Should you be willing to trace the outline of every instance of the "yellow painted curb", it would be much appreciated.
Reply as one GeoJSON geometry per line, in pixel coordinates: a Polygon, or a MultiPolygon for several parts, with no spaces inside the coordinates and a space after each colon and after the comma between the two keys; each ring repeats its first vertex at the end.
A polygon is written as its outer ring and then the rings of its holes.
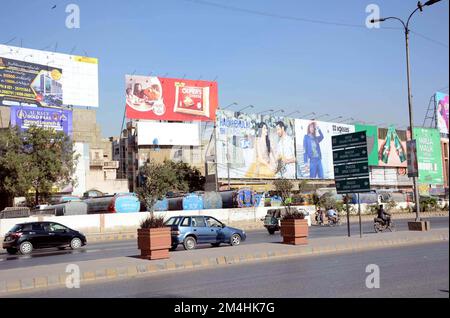
{"type": "Polygon", "coordinates": [[[95,280],[95,273],[93,272],[84,272],[82,277],[82,281],[90,281],[95,280]]]}
{"type": "Polygon", "coordinates": [[[44,288],[48,286],[48,282],[46,277],[38,277],[34,279],[34,284],[35,288],[44,288]]]}
{"type": "Polygon", "coordinates": [[[11,281],[7,282],[6,287],[7,291],[10,292],[17,291],[21,290],[21,284],[20,280],[15,280],[17,281],[11,281]]]}

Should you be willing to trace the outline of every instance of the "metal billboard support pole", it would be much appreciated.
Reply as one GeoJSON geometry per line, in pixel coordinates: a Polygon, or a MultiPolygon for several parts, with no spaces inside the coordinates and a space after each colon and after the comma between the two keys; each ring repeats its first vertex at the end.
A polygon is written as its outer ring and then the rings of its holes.
{"type": "Polygon", "coordinates": [[[346,195],[346,201],[347,217],[347,223],[348,237],[352,236],[351,235],[350,232],[350,226],[349,209],[349,197],[350,196],[346,195]]]}
{"type": "Polygon", "coordinates": [[[361,194],[357,193],[358,205],[359,222],[360,238],[362,238],[362,229],[361,212],[360,199],[360,195],[361,194]]]}

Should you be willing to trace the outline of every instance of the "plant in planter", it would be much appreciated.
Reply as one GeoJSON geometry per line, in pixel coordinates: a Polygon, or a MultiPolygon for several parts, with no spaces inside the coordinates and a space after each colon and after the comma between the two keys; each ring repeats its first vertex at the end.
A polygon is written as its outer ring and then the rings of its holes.
{"type": "Polygon", "coordinates": [[[152,260],[157,259],[162,259],[169,258],[169,249],[171,246],[171,228],[164,225],[164,219],[161,217],[155,217],[152,212],[151,215],[142,221],[138,230],[138,247],[141,251],[141,258],[150,259],[152,260]]]}
{"type": "Polygon", "coordinates": [[[288,244],[298,245],[303,244],[307,244],[308,232],[308,223],[303,213],[298,211],[296,208],[292,208],[288,207],[290,208],[286,208],[286,211],[282,217],[281,222],[281,235],[283,238],[283,243],[288,244]]]}

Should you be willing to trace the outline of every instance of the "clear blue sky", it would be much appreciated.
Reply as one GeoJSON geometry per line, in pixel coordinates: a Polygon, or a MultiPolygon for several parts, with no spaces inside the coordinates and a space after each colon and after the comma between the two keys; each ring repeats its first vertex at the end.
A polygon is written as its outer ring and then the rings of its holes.
{"type": "MultiPolygon", "coordinates": [[[[124,109],[124,75],[136,70],[136,74],[154,74],[197,79],[217,79],[219,84],[219,99],[222,106],[238,101],[235,110],[252,103],[259,110],[274,108],[290,111],[329,113],[334,117],[341,116],[388,124],[393,123],[404,125],[408,124],[404,40],[402,31],[384,27],[400,27],[396,22],[385,22],[380,29],[372,29],[308,23],[297,20],[281,19],[207,5],[185,0],[75,1],[24,0],[20,1],[2,1],[0,15],[0,43],[17,36],[11,45],[19,46],[21,38],[24,47],[39,49],[57,44],[58,52],[69,53],[75,45],[75,54],[99,57],[99,84],[100,104],[97,117],[105,137],[119,134],[124,109]],[[70,3],[78,4],[81,11],[81,29],[67,29],[65,25],[65,6],[70,3]]],[[[431,95],[439,88],[448,93],[449,79],[449,33],[449,0],[444,0],[414,16],[411,29],[440,43],[433,42],[415,34],[411,35],[412,88],[414,97],[415,122],[421,124],[431,95]]],[[[279,15],[358,25],[364,25],[367,14],[364,8],[373,2],[380,6],[382,16],[393,15],[406,18],[416,5],[417,0],[348,0],[344,1],[258,0],[207,0],[211,2],[279,15]]]]}

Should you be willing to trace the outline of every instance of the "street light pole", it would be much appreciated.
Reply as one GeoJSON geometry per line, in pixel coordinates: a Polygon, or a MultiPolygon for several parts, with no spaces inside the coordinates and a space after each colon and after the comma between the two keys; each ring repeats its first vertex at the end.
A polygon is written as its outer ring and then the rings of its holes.
{"type": "MultiPolygon", "coordinates": [[[[423,11],[423,7],[433,5],[441,0],[430,0],[423,4],[419,1],[416,8],[409,16],[406,23],[401,19],[396,17],[391,17],[379,19],[372,19],[371,23],[387,21],[385,20],[392,19],[397,20],[401,22],[404,28],[405,37],[406,53],[407,80],[408,97],[409,125],[411,140],[414,140],[413,118],[412,103],[411,89],[410,72],[409,49],[409,24],[412,17],[417,11],[423,11]]],[[[415,221],[418,222],[420,221],[419,211],[420,213],[420,201],[417,177],[413,176],[413,184],[415,201],[416,209],[416,217],[415,221]]]]}

